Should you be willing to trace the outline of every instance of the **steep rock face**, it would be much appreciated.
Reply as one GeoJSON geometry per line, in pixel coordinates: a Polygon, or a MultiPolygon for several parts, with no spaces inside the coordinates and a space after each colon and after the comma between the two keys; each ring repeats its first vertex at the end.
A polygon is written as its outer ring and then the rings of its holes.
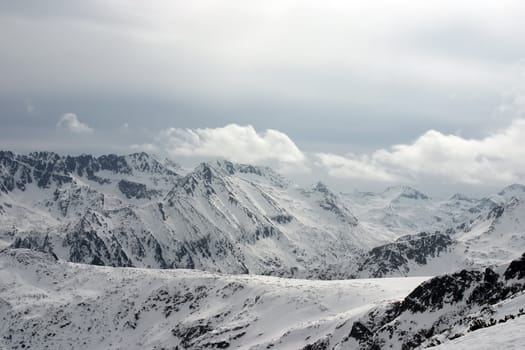
{"type": "Polygon", "coordinates": [[[311,190],[307,191],[303,191],[303,195],[314,198],[318,206],[324,210],[331,213],[335,216],[340,220],[352,226],[356,226],[358,224],[358,220],[344,204],[338,197],[338,196],[331,191],[329,189],[324,183],[318,182],[311,190]]]}
{"type": "Polygon", "coordinates": [[[525,256],[495,270],[488,268],[483,271],[471,270],[463,270],[453,274],[436,277],[423,283],[411,292],[404,300],[373,310],[354,323],[348,336],[343,343],[357,342],[360,349],[378,349],[382,348],[403,349],[411,349],[439,344],[449,339],[453,339],[480,328],[487,327],[524,315],[523,308],[519,309],[525,288],[525,256]]]}
{"type": "Polygon", "coordinates": [[[429,259],[436,257],[447,252],[449,247],[456,243],[449,235],[436,232],[432,234],[423,232],[416,235],[409,235],[398,238],[395,242],[373,248],[365,256],[357,269],[356,276],[384,277],[391,275],[405,275],[410,271],[411,265],[426,265],[429,259]]]}
{"type": "Polygon", "coordinates": [[[525,279],[525,252],[521,257],[520,259],[517,259],[511,262],[506,270],[505,269],[504,276],[507,281],[508,280],[516,279],[521,280],[525,279]]]}
{"type": "Polygon", "coordinates": [[[43,204],[48,208],[54,208],[63,217],[77,217],[83,215],[85,208],[88,208],[92,210],[104,210],[105,198],[104,194],[97,191],[87,186],[73,184],[66,187],[57,187],[53,192],[52,197],[43,204]]]}
{"type": "Polygon", "coordinates": [[[89,211],[80,219],[78,223],[71,225],[65,229],[67,233],[63,241],[63,245],[69,248],[69,260],[73,262],[85,263],[97,265],[127,266],[131,266],[131,262],[129,258],[123,250],[119,241],[115,239],[104,240],[104,238],[99,235],[104,224],[103,219],[98,213],[89,211]]]}
{"type": "Polygon", "coordinates": [[[141,199],[151,199],[161,194],[161,192],[156,190],[148,190],[147,186],[144,184],[126,180],[120,180],[118,183],[118,188],[128,199],[132,198],[141,199]]]}
{"type": "Polygon", "coordinates": [[[18,189],[24,191],[27,185],[34,183],[41,188],[48,188],[52,182],[60,185],[66,183],[71,182],[71,178],[67,174],[63,162],[60,162],[61,158],[57,154],[44,152],[32,153],[27,156],[23,156],[17,155],[11,152],[0,151],[0,190],[5,193],[18,189]]]}
{"type": "MultiPolygon", "coordinates": [[[[285,181],[267,169],[233,164],[222,161],[214,164],[204,163],[180,179],[165,198],[164,210],[168,219],[185,232],[195,231],[194,237],[200,237],[202,232],[215,232],[206,239],[213,243],[222,236],[222,245],[239,247],[239,251],[234,254],[236,260],[246,265],[246,271],[284,276],[328,276],[332,278],[341,274],[342,269],[326,264],[323,268],[318,264],[322,261],[335,263],[339,258],[341,266],[351,260],[358,244],[350,235],[342,238],[342,242],[348,246],[353,247],[354,251],[341,247],[326,247],[332,242],[336,242],[339,238],[335,236],[324,236],[328,238],[321,244],[315,241],[317,235],[321,235],[330,230],[322,227],[312,227],[310,223],[304,220],[304,211],[312,205],[315,211],[324,211],[317,202],[304,202],[312,198],[291,197],[285,181]],[[265,259],[254,260],[254,253],[265,259]],[[333,251],[333,255],[320,256],[333,251]],[[194,227],[204,227],[197,231],[194,227]],[[294,203],[292,207],[288,206],[289,202],[294,203]]],[[[329,225],[336,226],[339,231],[351,232],[357,224],[349,212],[336,221],[332,220],[333,211],[322,220],[330,220],[329,225]]],[[[302,197],[304,192],[298,192],[302,197]]]]}
{"type": "Polygon", "coordinates": [[[177,174],[155,159],[144,153],[137,153],[126,156],[104,155],[97,158],[91,155],[69,156],[63,156],[50,152],[34,152],[27,155],[20,155],[12,152],[0,151],[0,190],[7,194],[15,189],[24,191],[27,185],[34,183],[40,188],[49,188],[54,185],[58,186],[73,182],[75,177],[84,178],[102,185],[112,183],[111,179],[99,174],[104,172],[123,175],[146,174],[154,174],[160,176],[176,177],[177,174]]]}

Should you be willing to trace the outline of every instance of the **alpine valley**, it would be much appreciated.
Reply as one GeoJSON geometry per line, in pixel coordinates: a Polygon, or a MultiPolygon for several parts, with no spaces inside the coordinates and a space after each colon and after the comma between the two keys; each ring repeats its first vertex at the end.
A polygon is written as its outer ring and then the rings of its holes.
{"type": "Polygon", "coordinates": [[[0,157],[0,349],[171,349],[235,348],[244,349],[409,349],[437,346],[442,349],[507,346],[525,347],[525,337],[518,335],[524,324],[525,279],[525,185],[513,184],[486,198],[471,198],[459,193],[447,198],[433,198],[408,186],[392,186],[381,192],[336,192],[320,182],[303,189],[269,168],[215,160],[190,169],[149,154],[64,156],[49,152],[20,154],[2,150],[0,157]],[[504,329],[508,336],[495,340],[491,335],[504,329]]]}

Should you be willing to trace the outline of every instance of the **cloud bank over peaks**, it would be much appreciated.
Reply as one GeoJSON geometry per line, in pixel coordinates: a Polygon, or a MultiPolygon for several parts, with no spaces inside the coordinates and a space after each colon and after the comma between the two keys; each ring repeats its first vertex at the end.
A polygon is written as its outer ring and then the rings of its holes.
{"type": "Polygon", "coordinates": [[[151,143],[133,146],[132,147],[165,154],[174,157],[214,157],[225,158],[236,162],[258,164],[276,164],[281,170],[288,172],[293,168],[297,171],[307,172],[307,157],[286,134],[276,130],[270,129],[263,132],[257,132],[252,125],[243,126],[235,124],[230,124],[223,127],[213,128],[198,128],[194,129],[172,128],[161,130],[151,143]]]}
{"type": "Polygon", "coordinates": [[[82,123],[78,118],[76,114],[72,113],[65,113],[60,119],[56,125],[57,129],[64,129],[74,133],[81,134],[92,133],[94,130],[85,123],[82,123]]]}
{"type": "Polygon", "coordinates": [[[490,184],[520,182],[525,181],[525,148],[522,143],[525,138],[525,119],[516,119],[507,127],[480,139],[470,139],[455,135],[442,133],[434,130],[429,130],[419,137],[412,143],[392,145],[389,149],[378,149],[369,156],[348,156],[344,157],[331,154],[317,153],[318,163],[330,174],[337,177],[358,178],[368,178],[372,180],[395,181],[403,180],[415,182],[424,178],[435,178],[459,183],[478,184],[490,184]]]}
{"type": "Polygon", "coordinates": [[[235,162],[270,165],[285,173],[303,173],[313,171],[327,174],[335,178],[364,180],[373,182],[412,183],[430,181],[471,184],[494,185],[525,181],[525,148],[522,143],[525,138],[525,119],[521,118],[515,120],[505,128],[496,131],[482,138],[467,138],[452,134],[445,134],[435,130],[428,130],[411,143],[393,145],[387,148],[376,150],[368,154],[349,154],[345,155],[323,152],[308,152],[300,149],[290,137],[283,132],[271,129],[260,132],[256,131],[252,125],[244,126],[232,124],[216,128],[200,128],[192,129],[170,128],[160,131],[151,143],[131,146],[135,148],[168,155],[173,158],[224,158],[235,162]]]}

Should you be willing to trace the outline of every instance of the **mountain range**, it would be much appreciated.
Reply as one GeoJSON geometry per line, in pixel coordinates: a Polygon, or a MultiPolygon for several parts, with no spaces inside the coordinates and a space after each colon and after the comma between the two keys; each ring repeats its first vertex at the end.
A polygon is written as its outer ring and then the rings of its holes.
{"type": "Polygon", "coordinates": [[[169,160],[163,160],[148,154],[63,156],[49,152],[34,152],[26,155],[0,151],[0,247],[27,248],[47,252],[67,261],[108,266],[156,268],[186,268],[234,274],[246,273],[301,278],[330,279],[396,276],[425,276],[451,272],[468,267],[482,267],[498,265],[519,257],[525,249],[524,225],[525,215],[525,185],[512,185],[489,197],[478,199],[457,194],[445,199],[435,199],[409,186],[390,187],[381,193],[361,192],[336,193],[320,182],[306,188],[300,187],[269,168],[238,164],[222,160],[199,164],[195,169],[186,169],[169,160]]]}

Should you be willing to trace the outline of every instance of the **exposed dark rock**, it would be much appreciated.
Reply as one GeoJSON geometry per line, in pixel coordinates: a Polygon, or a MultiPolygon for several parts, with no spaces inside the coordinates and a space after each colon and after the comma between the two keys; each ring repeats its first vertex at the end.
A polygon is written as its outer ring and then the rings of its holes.
{"type": "Polygon", "coordinates": [[[201,337],[206,334],[212,331],[213,329],[209,324],[203,323],[187,326],[181,325],[178,327],[171,330],[171,333],[180,340],[180,344],[185,348],[189,348],[193,346],[197,341],[201,337]]]}
{"type": "Polygon", "coordinates": [[[447,248],[455,243],[453,239],[447,234],[436,232],[432,234],[423,232],[415,235],[409,235],[401,237],[394,242],[374,248],[367,253],[357,269],[357,275],[364,270],[370,277],[383,277],[393,272],[407,273],[409,270],[408,264],[411,262],[423,265],[427,264],[429,258],[437,257],[442,253],[447,251],[447,248]]]}
{"type": "Polygon", "coordinates": [[[350,337],[354,338],[360,342],[365,342],[372,338],[373,334],[366,326],[361,323],[362,322],[356,321],[352,326],[350,334],[350,337]]]}
{"type": "Polygon", "coordinates": [[[490,211],[487,216],[487,219],[496,219],[502,216],[505,210],[505,207],[501,205],[500,205],[493,207],[490,211]]]}
{"type": "Polygon", "coordinates": [[[50,237],[47,235],[43,235],[40,233],[33,232],[28,235],[24,237],[16,237],[15,241],[9,246],[12,248],[22,248],[34,250],[43,252],[51,255],[55,260],[59,259],[53,251],[52,246],[50,242],[50,237]]]}
{"type": "Polygon", "coordinates": [[[483,281],[483,273],[476,271],[471,271],[463,270],[455,274],[439,276],[423,283],[406,297],[401,305],[400,312],[408,311],[417,312],[431,311],[443,308],[444,304],[453,304],[457,303],[465,298],[465,293],[473,284],[477,284],[483,281]]]}
{"type": "Polygon", "coordinates": [[[525,277],[525,252],[521,257],[520,259],[517,259],[511,262],[505,272],[504,271],[504,276],[506,280],[513,279],[524,279],[525,277]]]}
{"type": "Polygon", "coordinates": [[[330,341],[328,338],[322,338],[311,344],[309,344],[302,348],[301,350],[325,350],[329,349],[330,341]]]}
{"type": "Polygon", "coordinates": [[[150,199],[155,196],[159,195],[158,191],[152,190],[147,189],[146,185],[139,183],[131,181],[125,180],[120,180],[118,183],[118,187],[121,192],[129,199],[133,198],[140,199],[150,199]]]}
{"type": "Polygon", "coordinates": [[[271,220],[280,224],[285,224],[289,223],[293,220],[293,216],[289,215],[276,215],[271,217],[271,220]]]}
{"type": "Polygon", "coordinates": [[[27,155],[19,155],[12,152],[0,151],[0,168],[4,169],[0,176],[0,191],[9,192],[17,188],[24,191],[28,184],[35,183],[41,188],[50,188],[52,184],[59,186],[72,182],[72,175],[83,177],[101,184],[110,184],[110,180],[96,175],[101,171],[109,171],[115,173],[129,175],[135,170],[145,172],[155,172],[159,174],[176,177],[176,173],[168,169],[145,153],[136,153],[128,156],[104,155],[97,158],[91,155],[68,156],[64,157],[52,152],[34,152],[27,155]]]}
{"type": "Polygon", "coordinates": [[[490,308],[490,306],[513,296],[525,289],[524,254],[521,259],[514,260],[507,268],[504,274],[505,279],[489,267],[483,271],[471,271],[465,270],[455,273],[436,277],[424,282],[411,292],[403,301],[393,303],[383,309],[379,308],[371,311],[364,317],[353,324],[349,337],[355,339],[360,345],[360,349],[381,349],[389,346],[390,342],[395,339],[402,343],[401,349],[414,349],[431,339],[435,335],[443,334],[450,338],[458,336],[447,331],[455,324],[470,323],[470,331],[496,324],[496,320],[488,318],[469,318],[468,314],[476,310],[490,308]],[[427,322],[420,324],[416,321],[422,317],[416,314],[423,314],[427,322]],[[516,277],[517,281],[506,281],[516,277]]]}
{"type": "Polygon", "coordinates": [[[67,233],[63,242],[64,246],[69,247],[69,260],[75,262],[102,265],[130,267],[133,266],[131,260],[123,250],[117,239],[113,236],[109,242],[104,241],[93,228],[90,220],[97,221],[98,219],[94,213],[90,218],[86,217],[82,218],[77,225],[76,225],[67,233]]]}

